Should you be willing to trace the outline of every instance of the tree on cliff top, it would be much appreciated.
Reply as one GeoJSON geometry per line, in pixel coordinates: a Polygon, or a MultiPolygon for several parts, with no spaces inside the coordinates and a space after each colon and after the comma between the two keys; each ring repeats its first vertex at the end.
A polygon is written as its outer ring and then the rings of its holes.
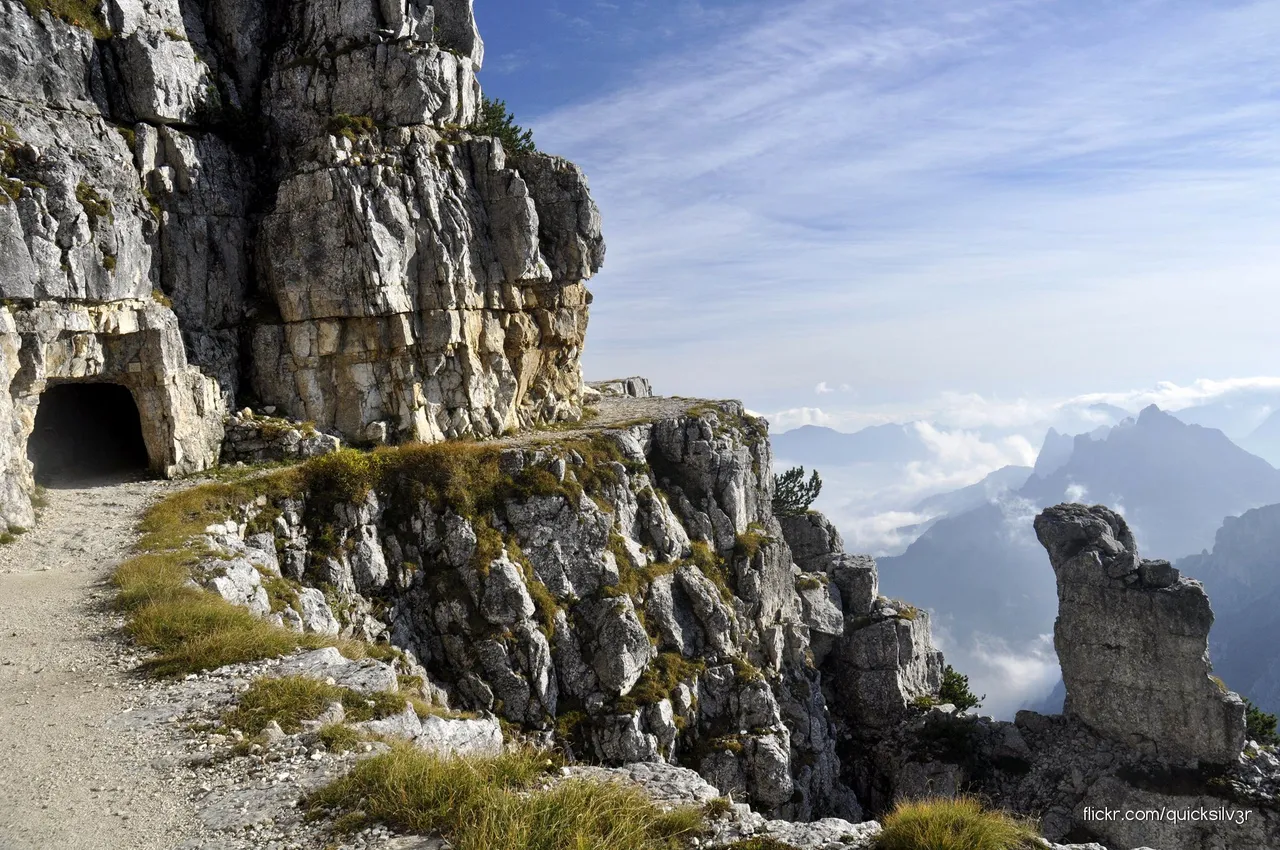
{"type": "Polygon", "coordinates": [[[525,129],[516,124],[514,117],[503,100],[483,96],[480,113],[472,129],[477,135],[497,137],[502,143],[505,151],[509,154],[533,153],[537,150],[531,130],[525,129]]]}
{"type": "Polygon", "coordinates": [[[777,476],[773,504],[773,511],[776,516],[797,516],[805,514],[821,491],[822,482],[816,469],[808,481],[804,480],[804,466],[792,468],[777,476]]]}

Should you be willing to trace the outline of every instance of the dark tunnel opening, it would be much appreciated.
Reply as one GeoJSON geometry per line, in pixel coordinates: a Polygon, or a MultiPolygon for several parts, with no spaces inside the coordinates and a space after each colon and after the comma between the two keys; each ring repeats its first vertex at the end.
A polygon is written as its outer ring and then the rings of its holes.
{"type": "Polygon", "coordinates": [[[48,484],[95,477],[145,472],[150,464],[143,436],[139,412],[131,392],[122,385],[107,383],[63,383],[49,386],[41,396],[33,432],[28,443],[28,457],[32,462],[37,483],[48,484]]]}

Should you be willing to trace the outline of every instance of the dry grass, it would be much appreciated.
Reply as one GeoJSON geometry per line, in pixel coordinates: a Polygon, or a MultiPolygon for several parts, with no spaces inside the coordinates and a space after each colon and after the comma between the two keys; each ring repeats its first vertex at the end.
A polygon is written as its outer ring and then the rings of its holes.
{"type": "Polygon", "coordinates": [[[621,784],[572,781],[559,783],[548,790],[533,790],[556,764],[546,753],[522,749],[491,758],[441,757],[406,746],[396,746],[389,752],[361,762],[350,773],[308,797],[304,803],[313,811],[346,812],[340,823],[351,830],[376,821],[410,833],[441,832],[456,850],[495,850],[518,847],[533,850],[582,850],[607,847],[611,850],[664,850],[683,846],[703,829],[703,813],[696,807],[662,811],[639,789],[621,784]]]}
{"type": "Polygon", "coordinates": [[[892,813],[882,820],[883,830],[876,839],[875,850],[1022,850],[1034,847],[1037,833],[1029,824],[1003,812],[987,810],[974,798],[961,797],[954,799],[931,799],[899,803],[892,813]]]}
{"type": "Polygon", "coordinates": [[[303,722],[318,719],[332,702],[342,704],[348,722],[359,722],[384,718],[400,713],[412,698],[398,692],[383,692],[367,695],[345,688],[303,676],[287,676],[274,678],[257,678],[238,699],[236,707],[222,717],[224,727],[240,730],[250,736],[258,735],[271,721],[277,722],[286,733],[293,734],[301,730],[303,722]]]}
{"type": "Polygon", "coordinates": [[[111,32],[102,18],[101,0],[22,0],[28,11],[34,17],[38,17],[42,11],[47,11],[54,17],[79,28],[87,30],[98,40],[111,38],[111,32]]]}
{"type": "Polygon", "coordinates": [[[228,483],[205,484],[179,492],[149,508],[140,523],[139,555],[119,565],[112,577],[118,592],[115,604],[129,616],[126,629],[137,642],[159,654],[144,666],[157,675],[174,676],[287,654],[295,650],[335,646],[350,658],[362,658],[374,649],[363,642],[303,634],[272,624],[192,583],[191,569],[206,553],[194,542],[210,523],[223,520],[260,495],[283,495],[296,479],[290,470],[266,476],[228,483]]]}

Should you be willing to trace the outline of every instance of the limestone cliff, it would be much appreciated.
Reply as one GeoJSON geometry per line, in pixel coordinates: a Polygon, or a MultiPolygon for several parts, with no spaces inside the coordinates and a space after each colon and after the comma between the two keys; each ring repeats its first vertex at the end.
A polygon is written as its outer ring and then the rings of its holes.
{"type": "Polygon", "coordinates": [[[1067,693],[1066,713],[1078,718],[1102,735],[1136,746],[1149,745],[1166,758],[1229,764],[1239,758],[1245,742],[1245,708],[1239,697],[1211,678],[1206,648],[1213,615],[1201,584],[1184,578],[1167,562],[1139,558],[1132,534],[1121,516],[1102,506],[1060,505],[1043,511],[1034,522],[1038,537],[1048,551],[1058,582],[1060,604],[1054,639],[1067,693]]]}
{"type": "MultiPolygon", "coordinates": [[[[392,642],[418,660],[434,696],[456,708],[496,713],[539,742],[562,747],[587,763],[671,762],[694,768],[716,787],[773,815],[802,821],[830,815],[858,821],[861,811],[839,751],[918,712],[913,703],[937,694],[942,660],[930,643],[928,614],[876,596],[875,562],[844,554],[836,531],[817,514],[781,525],[772,512],[772,459],[764,423],[745,414],[740,404],[623,397],[603,401],[590,429],[475,445],[444,444],[370,456],[344,452],[311,462],[295,495],[248,507],[237,520],[212,530],[212,542],[231,554],[263,551],[299,592],[281,619],[318,632],[335,628],[330,608],[348,635],[392,642]]],[[[266,614],[271,608],[254,568],[212,561],[211,587],[266,614]]]]}
{"type": "Polygon", "coordinates": [[[226,410],[250,400],[358,443],[492,434],[580,413],[582,387],[579,364],[590,297],[583,286],[604,258],[598,216],[578,168],[538,152],[509,157],[495,140],[470,134],[481,92],[474,76],[484,56],[468,0],[384,0],[357,3],[243,0],[194,3],[109,0],[73,25],[21,0],[0,0],[0,386],[0,520],[29,525],[32,479],[25,453],[42,391],[59,382],[113,382],[129,388],[139,409],[152,468],[168,475],[203,469],[217,461],[226,410]]]}

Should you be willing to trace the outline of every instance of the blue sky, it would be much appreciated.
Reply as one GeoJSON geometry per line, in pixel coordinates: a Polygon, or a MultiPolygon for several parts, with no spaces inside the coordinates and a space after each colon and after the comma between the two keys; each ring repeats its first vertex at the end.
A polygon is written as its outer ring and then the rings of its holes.
{"type": "Polygon", "coordinates": [[[589,378],[645,373],[662,393],[741,398],[782,425],[815,420],[847,429],[879,420],[1033,408],[1085,393],[1135,393],[1158,385],[1274,374],[1280,286],[1280,2],[1059,0],[864,2],[856,0],[594,2],[590,0],[476,0],[487,60],[481,78],[487,92],[506,99],[543,148],[582,164],[603,213],[609,258],[597,279],[585,364],[589,378]]]}

